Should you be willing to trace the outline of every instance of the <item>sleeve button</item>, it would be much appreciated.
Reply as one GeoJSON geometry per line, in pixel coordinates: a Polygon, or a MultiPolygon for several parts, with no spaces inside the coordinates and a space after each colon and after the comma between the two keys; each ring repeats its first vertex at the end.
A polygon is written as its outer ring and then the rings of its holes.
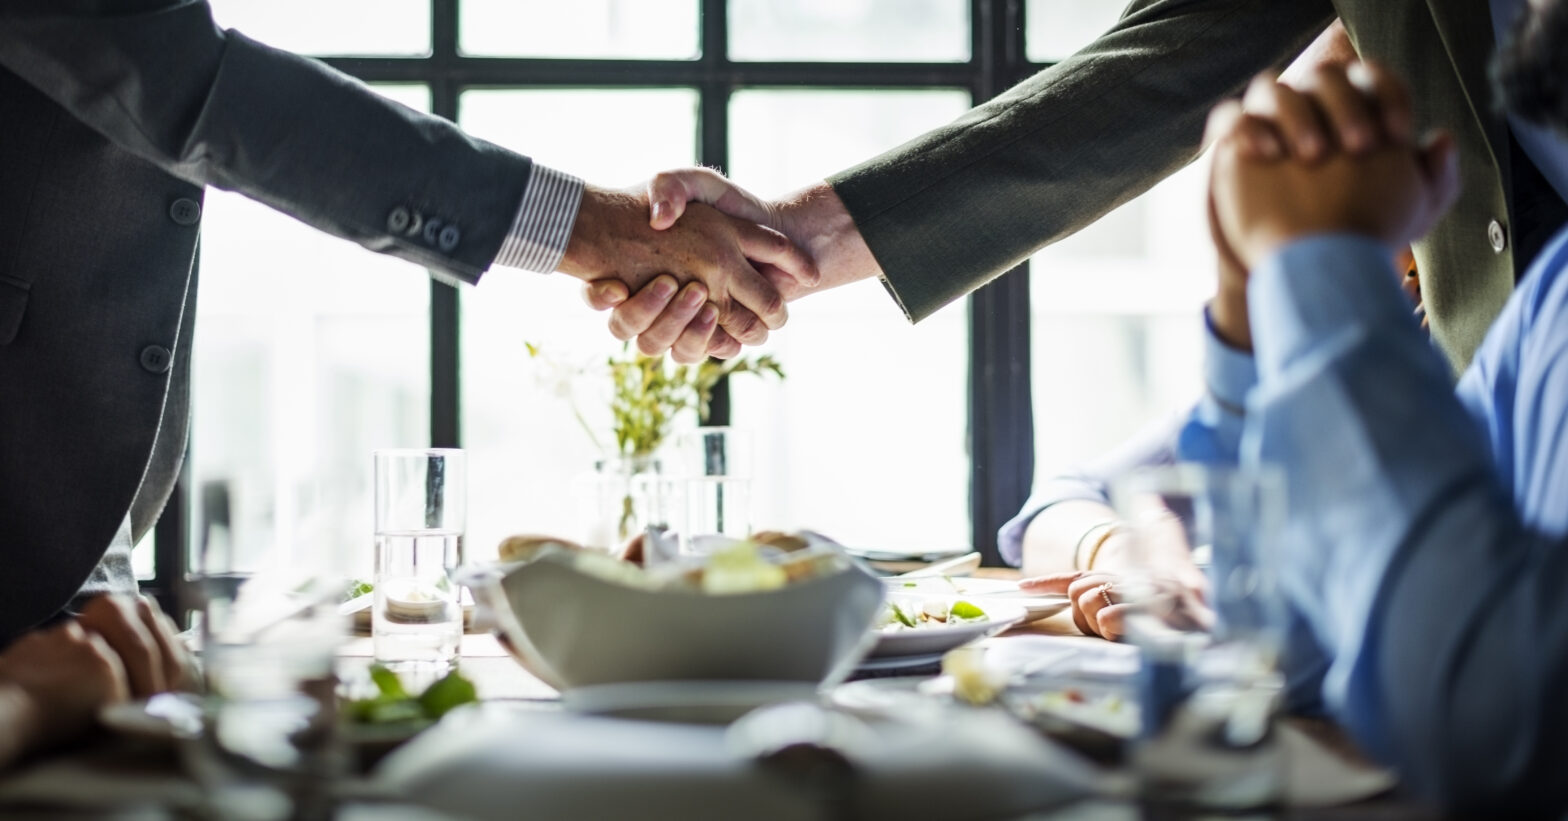
{"type": "Polygon", "coordinates": [[[387,227],[390,232],[395,233],[402,233],[408,229],[411,219],[410,211],[406,208],[400,206],[393,209],[388,216],[387,221],[387,227]]]}
{"type": "Polygon", "coordinates": [[[450,224],[441,229],[438,239],[438,246],[442,252],[452,252],[457,246],[460,240],[460,230],[455,226],[450,224]]]}

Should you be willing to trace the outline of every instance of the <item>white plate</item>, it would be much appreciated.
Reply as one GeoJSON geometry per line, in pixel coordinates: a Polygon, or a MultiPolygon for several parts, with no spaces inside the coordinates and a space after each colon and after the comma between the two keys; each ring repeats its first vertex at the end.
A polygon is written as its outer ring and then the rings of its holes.
{"type": "Polygon", "coordinates": [[[988,620],[968,622],[954,625],[929,626],[892,632],[878,632],[878,641],[867,657],[873,659],[934,654],[940,654],[974,640],[998,633],[1024,620],[1026,613],[1019,605],[986,599],[978,604],[989,616],[988,620]]]}
{"type": "Polygon", "coordinates": [[[939,665],[944,654],[939,652],[906,656],[876,657],[864,659],[856,668],[856,672],[887,672],[919,669],[939,665]]]}
{"type": "Polygon", "coordinates": [[[890,594],[909,594],[928,597],[949,598],[971,598],[984,609],[988,604],[998,603],[1022,608],[1026,613],[1019,623],[1029,623],[1052,616],[1068,608],[1071,601],[1063,594],[1028,594],[1020,591],[1016,582],[998,579],[927,577],[886,577],[884,582],[890,594]]]}
{"type": "Polygon", "coordinates": [[[959,546],[902,549],[898,548],[879,548],[846,546],[842,549],[850,555],[870,561],[931,561],[958,556],[970,552],[972,548],[966,545],[959,546]]]}

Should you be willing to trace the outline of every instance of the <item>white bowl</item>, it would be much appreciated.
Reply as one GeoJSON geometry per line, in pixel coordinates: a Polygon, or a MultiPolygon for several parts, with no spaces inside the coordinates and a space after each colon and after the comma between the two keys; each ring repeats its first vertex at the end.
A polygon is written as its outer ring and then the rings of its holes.
{"type": "Polygon", "coordinates": [[[484,591],[494,610],[500,633],[523,666],[557,689],[635,682],[718,681],[804,682],[819,685],[834,685],[848,675],[877,638],[869,629],[883,598],[883,583],[845,559],[844,570],[765,592],[713,596],[694,591],[639,589],[578,570],[569,554],[549,554],[488,581],[484,591]]]}

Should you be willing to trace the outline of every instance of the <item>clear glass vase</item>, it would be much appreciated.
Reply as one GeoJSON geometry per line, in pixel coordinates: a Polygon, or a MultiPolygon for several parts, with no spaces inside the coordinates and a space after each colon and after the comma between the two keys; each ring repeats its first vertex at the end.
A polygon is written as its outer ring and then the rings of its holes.
{"type": "Polygon", "coordinates": [[[609,550],[615,549],[653,524],[667,524],[668,513],[662,490],[662,470],[660,461],[653,456],[613,457],[598,459],[581,495],[582,542],[587,547],[609,550]]]}

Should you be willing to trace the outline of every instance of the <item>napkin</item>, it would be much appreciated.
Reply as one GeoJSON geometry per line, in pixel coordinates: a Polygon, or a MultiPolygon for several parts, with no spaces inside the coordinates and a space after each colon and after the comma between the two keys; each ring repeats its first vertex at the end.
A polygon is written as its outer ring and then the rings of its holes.
{"type": "MultiPolygon", "coordinates": [[[[476,819],[559,818],[666,818],[699,821],[819,819],[826,816],[822,793],[806,783],[738,754],[726,743],[726,727],[641,721],[524,709],[493,702],[459,711],[385,760],[375,775],[383,784],[437,810],[476,819]]],[[[909,817],[934,821],[1011,816],[1059,805],[1092,794],[1099,778],[1086,764],[998,712],[951,707],[935,718],[867,723],[872,731],[844,752],[855,772],[848,794],[860,817],[909,817]]]]}

